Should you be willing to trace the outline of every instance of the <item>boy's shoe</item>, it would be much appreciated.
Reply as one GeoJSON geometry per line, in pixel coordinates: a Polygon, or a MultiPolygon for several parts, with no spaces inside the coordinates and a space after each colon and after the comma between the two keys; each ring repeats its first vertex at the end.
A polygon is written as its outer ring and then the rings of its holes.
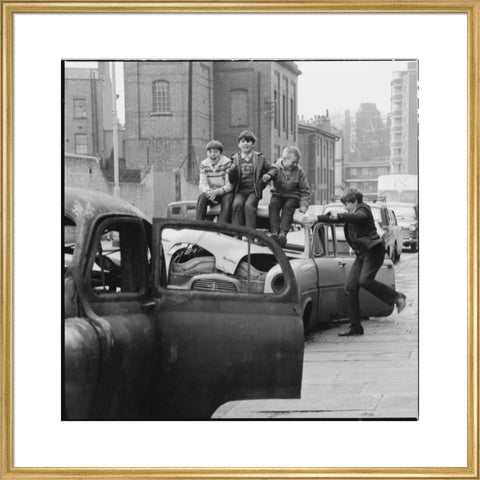
{"type": "Polygon", "coordinates": [[[397,296],[397,297],[394,302],[397,308],[397,313],[399,313],[405,308],[406,304],[406,297],[403,293],[399,293],[397,296]]]}
{"type": "Polygon", "coordinates": [[[351,324],[348,330],[338,333],[338,336],[352,336],[363,335],[364,331],[363,327],[359,324],[351,324]]]}
{"type": "Polygon", "coordinates": [[[282,248],[285,247],[285,246],[287,242],[286,235],[282,233],[281,232],[278,236],[278,243],[282,248]]]}

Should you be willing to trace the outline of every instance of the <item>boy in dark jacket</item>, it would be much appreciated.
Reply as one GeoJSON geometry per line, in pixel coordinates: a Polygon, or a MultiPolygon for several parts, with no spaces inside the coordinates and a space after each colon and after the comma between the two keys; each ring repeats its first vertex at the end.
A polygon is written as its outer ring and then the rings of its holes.
{"type": "Polygon", "coordinates": [[[342,203],[347,207],[348,213],[321,215],[317,217],[318,221],[334,223],[344,223],[345,238],[356,254],[356,258],[347,279],[345,288],[347,303],[347,309],[351,324],[348,330],[339,334],[340,336],[363,335],[364,331],[360,321],[359,289],[362,287],[389,305],[396,305],[399,314],[406,305],[406,296],[375,279],[376,274],[383,264],[385,253],[384,241],[379,236],[376,230],[374,220],[369,206],[363,203],[363,194],[355,189],[349,188],[344,191],[341,199],[342,203]]]}
{"type": "Polygon", "coordinates": [[[310,200],[310,189],[302,168],[298,165],[301,155],[299,150],[295,145],[284,149],[282,158],[275,163],[276,170],[273,174],[273,187],[271,191],[271,199],[269,205],[269,217],[272,236],[282,247],[286,245],[286,236],[291,226],[295,210],[297,207],[302,214],[307,212],[310,200]]]}
{"type": "Polygon", "coordinates": [[[253,145],[255,144],[256,138],[252,132],[246,131],[242,131],[238,138],[238,146],[240,151],[232,156],[232,166],[228,174],[229,181],[233,185],[234,197],[232,208],[232,224],[237,225],[243,225],[255,229],[256,227],[256,212],[259,200],[262,198],[262,192],[266,185],[271,179],[275,168],[269,164],[262,153],[253,151],[253,145]]]}

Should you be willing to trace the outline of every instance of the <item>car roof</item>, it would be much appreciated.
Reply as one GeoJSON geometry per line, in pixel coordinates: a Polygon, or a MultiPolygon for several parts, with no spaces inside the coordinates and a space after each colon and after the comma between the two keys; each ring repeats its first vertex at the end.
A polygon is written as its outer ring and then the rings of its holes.
{"type": "Polygon", "coordinates": [[[401,206],[410,207],[415,207],[418,205],[414,203],[396,202],[388,202],[388,205],[392,207],[396,206],[401,207],[401,206]]]}
{"type": "MultiPolygon", "coordinates": [[[[259,206],[258,204],[256,216],[260,218],[265,218],[269,219],[269,215],[268,206],[263,204],[259,206]]],[[[306,223],[302,220],[303,214],[299,213],[300,212],[295,211],[292,221],[293,224],[303,225],[306,223]]]]}
{"type": "Polygon", "coordinates": [[[77,222],[85,217],[93,220],[104,215],[109,214],[126,215],[139,217],[147,220],[147,217],[138,208],[124,200],[111,195],[94,191],[71,187],[65,187],[64,198],[64,212],[77,222]]]}
{"type": "Polygon", "coordinates": [[[196,206],[197,202],[194,200],[185,200],[181,201],[169,202],[168,207],[178,206],[185,205],[192,206],[190,205],[196,206]]]}

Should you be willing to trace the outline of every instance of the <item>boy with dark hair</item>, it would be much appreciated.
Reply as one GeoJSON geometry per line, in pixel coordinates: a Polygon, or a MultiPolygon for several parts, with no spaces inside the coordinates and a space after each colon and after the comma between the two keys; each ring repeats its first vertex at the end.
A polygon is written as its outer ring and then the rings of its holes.
{"type": "Polygon", "coordinates": [[[240,151],[232,156],[232,166],[228,174],[229,180],[233,186],[234,196],[232,208],[232,224],[239,225],[243,225],[255,229],[256,227],[256,212],[259,200],[262,198],[262,192],[266,185],[271,179],[275,169],[265,158],[262,153],[253,151],[253,146],[256,141],[255,135],[249,131],[242,131],[238,137],[238,146],[240,151]]]}
{"type": "Polygon", "coordinates": [[[347,279],[345,289],[347,304],[347,309],[351,324],[348,330],[339,334],[340,336],[363,335],[364,331],[360,319],[359,289],[364,288],[387,304],[396,306],[399,314],[406,305],[406,296],[399,292],[375,279],[376,274],[382,265],[385,257],[385,243],[378,235],[370,207],[364,203],[362,193],[353,188],[347,188],[341,198],[342,203],[346,206],[348,213],[338,213],[330,212],[326,215],[317,216],[318,221],[334,223],[344,223],[345,238],[355,253],[356,257],[347,279]]]}
{"type": "Polygon", "coordinates": [[[269,205],[269,212],[270,228],[273,238],[278,242],[280,246],[284,247],[287,243],[286,236],[291,226],[295,210],[297,207],[302,214],[307,212],[310,200],[310,189],[303,170],[298,164],[301,156],[300,151],[296,146],[284,148],[283,155],[275,164],[276,170],[273,174],[273,187],[271,191],[272,196],[269,205]]]}
{"type": "Polygon", "coordinates": [[[223,150],[223,146],[221,142],[213,140],[206,145],[207,154],[207,158],[202,161],[200,167],[200,175],[199,184],[200,194],[197,201],[196,220],[203,220],[206,218],[207,206],[212,206],[221,203],[221,210],[217,221],[226,223],[230,222],[232,198],[233,200],[232,187],[229,181],[227,173],[231,166],[232,161],[222,154],[223,150]]]}

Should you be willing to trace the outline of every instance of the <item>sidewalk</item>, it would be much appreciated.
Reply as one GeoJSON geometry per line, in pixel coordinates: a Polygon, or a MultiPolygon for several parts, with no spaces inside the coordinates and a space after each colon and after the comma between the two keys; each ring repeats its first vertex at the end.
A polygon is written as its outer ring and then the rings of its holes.
{"type": "Polygon", "coordinates": [[[373,318],[364,322],[365,335],[358,337],[338,337],[337,333],[346,328],[346,324],[312,335],[306,339],[301,400],[256,400],[227,403],[218,409],[213,418],[302,419],[306,418],[379,419],[393,418],[414,419],[418,417],[418,301],[417,274],[418,258],[417,254],[404,253],[396,269],[396,289],[407,294],[407,306],[401,314],[394,314],[385,318],[373,318]]]}

